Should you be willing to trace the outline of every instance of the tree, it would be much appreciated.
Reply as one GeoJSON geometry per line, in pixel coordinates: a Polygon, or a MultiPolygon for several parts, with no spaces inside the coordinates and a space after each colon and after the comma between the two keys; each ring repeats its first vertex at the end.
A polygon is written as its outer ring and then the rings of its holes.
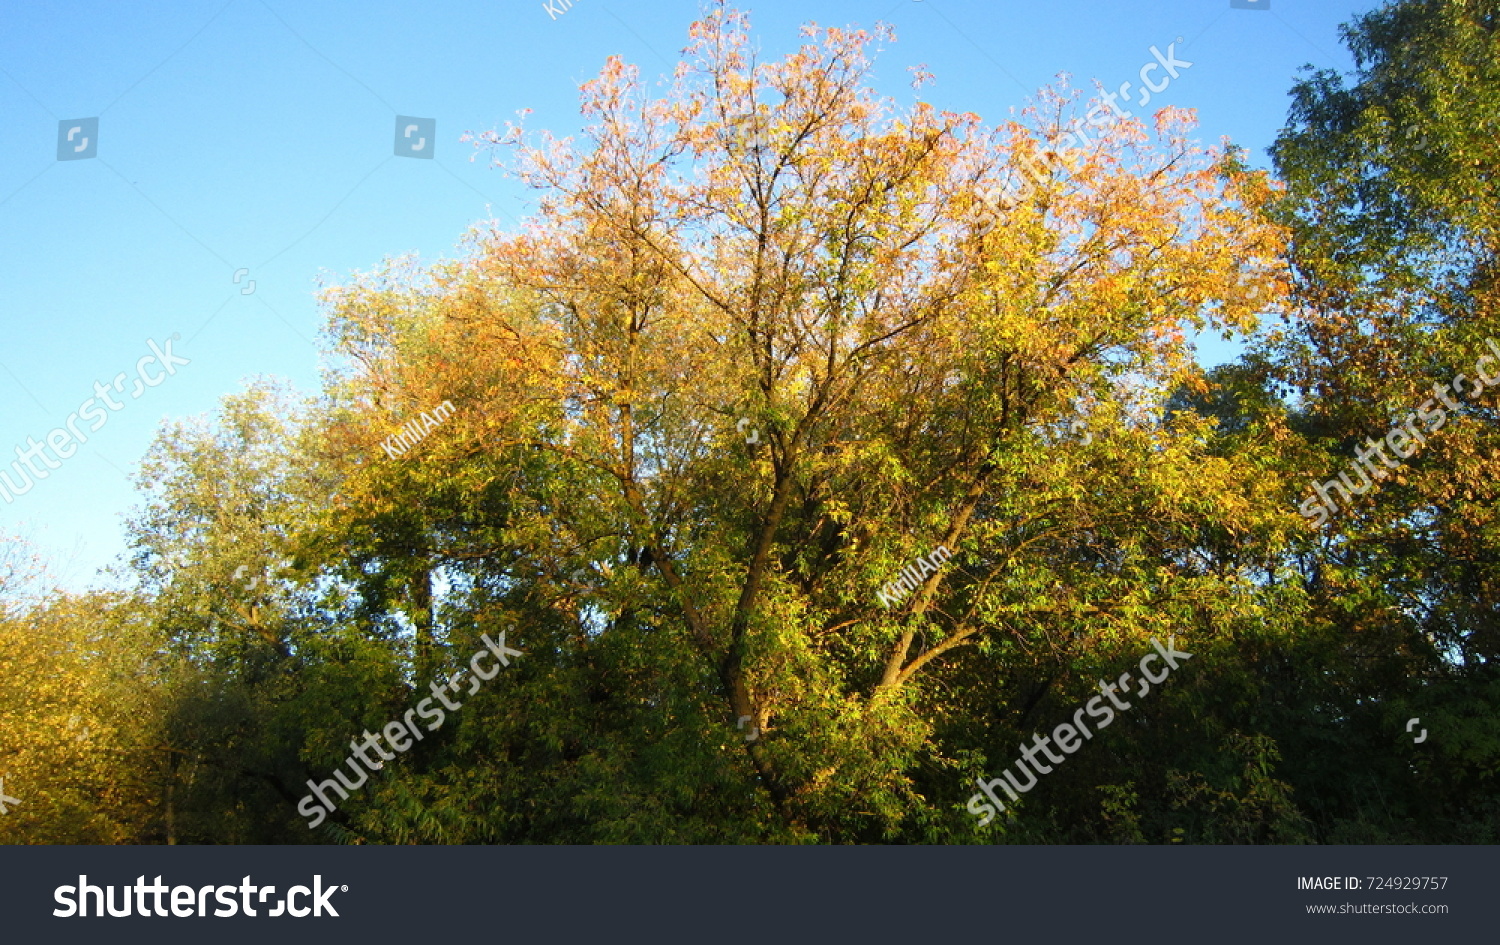
{"type": "Polygon", "coordinates": [[[1292,425],[1310,447],[1301,461],[1309,487],[1353,466],[1355,452],[1423,411],[1421,447],[1318,531],[1300,552],[1316,624],[1324,626],[1324,683],[1303,674],[1324,722],[1301,733],[1306,752],[1289,753],[1331,839],[1421,838],[1419,842],[1467,842],[1495,836],[1496,810],[1488,785],[1500,747],[1494,726],[1497,652],[1497,495],[1492,467],[1497,451],[1495,395],[1476,379],[1500,334],[1497,275],[1500,100],[1500,8],[1492,2],[1419,1],[1394,3],[1359,18],[1344,31],[1358,68],[1348,77],[1316,71],[1294,88],[1291,120],[1272,151],[1287,188],[1276,215],[1289,226],[1299,309],[1286,331],[1270,336],[1259,357],[1297,398],[1292,425]],[[1412,716],[1448,736],[1412,759],[1392,754],[1389,738],[1412,716]],[[1463,375],[1467,380],[1441,400],[1435,388],[1463,375]],[[1440,426],[1433,426],[1433,406],[1444,408],[1440,426]],[[1344,749],[1327,751],[1334,736],[1344,749]]]}
{"type": "Polygon", "coordinates": [[[135,602],[110,594],[68,595],[46,589],[45,575],[20,542],[5,538],[0,551],[0,598],[30,589],[35,597],[0,603],[0,704],[5,710],[0,729],[0,772],[6,795],[20,801],[0,818],[0,841],[11,843],[117,843],[139,839],[161,820],[153,775],[161,761],[151,629],[135,602]]]}
{"type": "MultiPolygon", "coordinates": [[[[339,489],[353,513],[333,526],[366,536],[384,571],[442,575],[455,656],[467,622],[511,621],[532,644],[516,685],[533,671],[590,694],[586,713],[551,696],[535,710],[579,716],[566,733],[538,719],[560,750],[549,764],[592,781],[581,793],[621,822],[594,822],[591,836],[633,837],[646,795],[674,817],[701,813],[706,784],[740,783],[765,799],[739,808],[783,837],[841,839],[952,834],[921,789],[953,800],[998,738],[944,719],[975,704],[1006,705],[1024,687],[1031,705],[1104,657],[1141,650],[1153,634],[1191,639],[1252,588],[1244,573],[1195,568],[1184,557],[1206,514],[1231,532],[1291,527],[1269,488],[1202,450],[1202,426],[1163,427],[1153,413],[1176,385],[1199,383],[1185,335],[1190,326],[1246,330],[1282,293],[1278,229],[1256,214],[1268,185],[1232,156],[1192,147],[1185,115],[1161,112],[1153,132],[1128,120],[1050,161],[1054,172],[1006,209],[985,200],[1061,138],[1072,99],[1049,91],[1029,120],[996,128],[919,103],[904,111],[868,91],[868,33],[809,29],[810,42],[778,63],[754,60],[743,15],[718,7],[700,24],[669,96],[650,100],[633,70],[614,59],[584,91],[590,148],[495,133],[481,143],[518,148],[520,172],[544,191],[543,218],[524,234],[476,233],[470,258],[418,274],[405,262],[328,294],[335,340],[346,365],[328,438],[351,445],[339,489]],[[458,408],[409,458],[381,458],[385,436],[445,400],[458,408]],[[876,595],[902,568],[941,545],[957,556],[891,610],[876,595]],[[1084,418],[1096,441],[1089,447],[1060,437],[1073,418],[1084,418]],[[617,808],[596,798],[630,783],[646,793],[617,808]],[[604,721],[626,702],[633,719],[604,721]]],[[[725,808],[699,828],[718,838],[737,814],[725,808]]],[[[409,822],[385,830],[423,837],[409,822]]]]}

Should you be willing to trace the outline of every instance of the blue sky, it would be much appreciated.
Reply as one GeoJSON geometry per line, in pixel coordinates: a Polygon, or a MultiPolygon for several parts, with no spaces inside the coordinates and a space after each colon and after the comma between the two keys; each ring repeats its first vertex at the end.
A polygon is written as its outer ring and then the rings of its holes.
{"type": "MultiPolygon", "coordinates": [[[[294,4],[281,0],[167,0],[154,4],[17,0],[0,11],[0,467],[31,437],[42,441],[103,384],[126,373],[118,411],[48,478],[0,508],[0,531],[34,540],[69,588],[106,583],[95,572],[124,552],[123,516],[140,501],[129,478],[163,420],[204,413],[256,375],[284,377],[305,393],[317,389],[320,369],[318,279],[335,282],[394,255],[451,256],[468,227],[492,216],[511,227],[531,212],[530,194],[459,137],[499,127],[529,107],[528,129],[577,134],[577,88],[616,53],[654,77],[669,72],[700,9],[698,0],[552,0],[426,3],[379,0],[294,4]],[[431,161],[394,155],[397,115],[436,119],[431,161]],[[99,129],[80,160],[59,160],[59,122],[97,117],[99,129]],[[143,369],[160,383],[131,398],[138,361],[174,337],[172,353],[191,362],[165,377],[154,362],[143,369]]],[[[878,59],[880,91],[910,102],[908,66],[924,63],[937,79],[920,94],[938,106],[999,120],[1064,71],[1077,87],[1135,81],[1153,45],[1193,64],[1150,104],[1196,108],[1205,144],[1229,136],[1259,164],[1285,118],[1288,90],[1302,64],[1349,69],[1336,27],[1371,5],[1331,0],[1268,0],[1271,10],[1230,9],[1230,0],[991,2],[977,0],[745,1],[764,56],[795,48],[800,24],[893,24],[900,39],[878,59]]],[[[1227,350],[1205,343],[1204,359],[1220,360],[1227,350]]]]}

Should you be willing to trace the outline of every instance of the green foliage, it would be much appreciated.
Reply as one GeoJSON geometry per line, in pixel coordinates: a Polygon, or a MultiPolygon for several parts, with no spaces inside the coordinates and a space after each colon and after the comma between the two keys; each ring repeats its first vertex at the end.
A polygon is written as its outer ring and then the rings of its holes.
{"type": "Polygon", "coordinates": [[[136,588],[122,595],[22,594],[10,580],[0,612],[0,774],[26,801],[0,828],[27,842],[430,843],[1493,843],[1500,748],[1500,533],[1495,400],[1480,394],[1390,480],[1317,530],[1295,511],[1313,481],[1334,477],[1366,436],[1380,436],[1499,337],[1495,6],[1407,1],[1362,18],[1347,34],[1361,71],[1307,77],[1275,153],[1283,183],[1249,171],[1240,153],[1197,150],[1182,115],[1163,115],[1155,141],[1123,128],[995,221],[985,195],[1064,120],[1068,93],[1050,89],[1024,125],[896,106],[866,90],[868,35],[828,30],[783,62],[757,62],[743,16],[717,6],[696,29],[685,67],[661,99],[617,60],[584,90],[588,146],[510,139],[517,171],[544,192],[548,214],[523,235],[476,229],[459,259],[424,268],[402,258],[326,291],[331,368],[317,400],[261,383],[225,398],[217,415],[166,428],[140,467],[144,505],[131,522],[136,588]],[[984,829],[965,808],[977,777],[992,777],[1150,651],[1153,637],[1194,655],[984,829]],[[296,804],[351,756],[351,742],[402,718],[500,632],[523,653],[309,830],[296,804]],[[1200,373],[1186,339],[1198,327],[1250,333],[1266,311],[1285,316],[1239,363],[1200,373]],[[888,609],[876,592],[940,544],[954,556],[888,609]],[[457,409],[395,458],[381,444],[445,401],[457,409]],[[1413,716],[1435,734],[1418,746],[1404,730],[1413,716]]]}

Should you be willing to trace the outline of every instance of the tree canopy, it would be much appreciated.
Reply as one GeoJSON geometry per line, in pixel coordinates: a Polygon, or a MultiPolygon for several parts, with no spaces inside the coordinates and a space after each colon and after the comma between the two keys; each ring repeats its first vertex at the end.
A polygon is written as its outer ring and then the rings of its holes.
{"type": "Polygon", "coordinates": [[[1389,479],[1316,525],[1298,509],[1313,489],[1479,359],[1496,325],[1497,7],[1493,4],[1407,0],[1355,21],[1346,34],[1360,69],[1301,81],[1269,175],[1231,146],[1200,147],[1187,111],[1077,125],[1086,97],[1060,83],[999,124],[874,93],[871,45],[891,34],[809,26],[795,53],[762,62],[743,13],[710,7],[664,92],[615,58],[581,92],[588,128],[578,143],[511,127],[474,142],[540,192],[540,213],[518,232],[478,225],[453,261],[392,260],[324,291],[330,369],[314,397],[262,382],[225,398],[217,415],[165,427],[141,468],[130,595],[49,595],[0,609],[4,773],[38,792],[23,821],[0,821],[0,840],[109,842],[382,843],[1118,842],[1127,843],[1493,842],[1498,603],[1494,400],[1482,383],[1389,479]],[[980,826],[967,802],[981,784],[1168,641],[1193,656],[1123,712],[991,823],[980,826]],[[385,762],[310,830],[296,802],[357,752],[356,742],[406,715],[502,633],[519,654],[428,734],[385,762]],[[1244,340],[1243,358],[1205,373],[1191,340],[1205,330],[1244,340]],[[1400,738],[1410,716],[1448,734],[1424,747],[1400,738]]]}

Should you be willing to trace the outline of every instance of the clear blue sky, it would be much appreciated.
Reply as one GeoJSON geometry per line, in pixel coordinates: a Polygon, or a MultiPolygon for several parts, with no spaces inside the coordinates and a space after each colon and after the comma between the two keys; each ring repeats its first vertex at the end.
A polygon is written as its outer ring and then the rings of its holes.
{"type": "MultiPolygon", "coordinates": [[[[529,107],[528,128],[577,134],[577,87],[617,53],[652,77],[669,72],[701,7],[694,0],[553,0],[554,16],[540,0],[291,3],[286,0],[163,0],[156,4],[12,0],[0,12],[0,468],[32,437],[40,440],[122,371],[129,376],[107,423],[46,479],[0,509],[0,531],[36,540],[62,582],[74,589],[103,582],[94,572],[124,551],[122,518],[138,501],[129,478],[162,420],[207,412],[252,376],[279,375],[307,393],[318,387],[320,314],[313,300],[319,274],[334,282],[394,255],[449,256],[468,226],[492,215],[510,226],[530,212],[529,194],[458,137],[499,127],[529,107]],[[436,119],[432,161],[394,156],[396,115],[436,119]],[[137,361],[175,334],[173,353],[192,362],[131,399],[137,361]],[[59,122],[98,117],[95,158],[59,161],[59,122]]],[[[800,24],[894,24],[899,38],[878,60],[880,90],[910,102],[908,65],[925,64],[937,77],[921,96],[940,107],[1001,119],[1063,71],[1080,87],[1134,81],[1155,46],[1193,64],[1150,104],[1197,108],[1205,144],[1228,135],[1259,163],[1285,118],[1288,90],[1301,64],[1350,68],[1336,27],[1372,4],[1333,0],[1270,0],[1270,11],[1230,9],[1230,0],[991,2],[978,0],[744,1],[766,57],[795,48],[800,24]]],[[[1205,343],[1204,360],[1221,360],[1226,351],[1205,343]]]]}

